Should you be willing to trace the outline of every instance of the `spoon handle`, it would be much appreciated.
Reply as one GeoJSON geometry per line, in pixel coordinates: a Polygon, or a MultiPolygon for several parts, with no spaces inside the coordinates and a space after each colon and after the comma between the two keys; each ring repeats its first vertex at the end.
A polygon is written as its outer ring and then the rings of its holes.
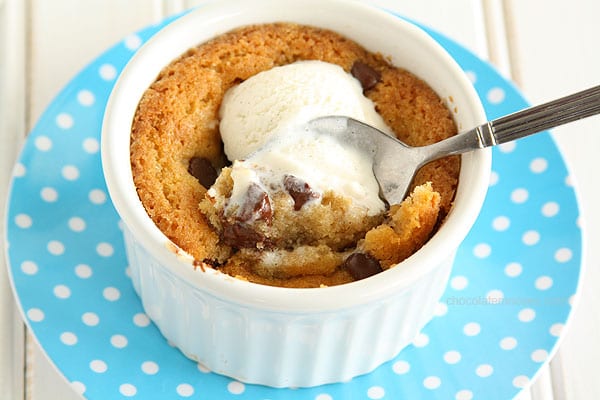
{"type": "Polygon", "coordinates": [[[600,85],[546,103],[516,112],[489,122],[478,128],[482,147],[487,147],[507,142],[555,127],[600,113],[600,85]]]}

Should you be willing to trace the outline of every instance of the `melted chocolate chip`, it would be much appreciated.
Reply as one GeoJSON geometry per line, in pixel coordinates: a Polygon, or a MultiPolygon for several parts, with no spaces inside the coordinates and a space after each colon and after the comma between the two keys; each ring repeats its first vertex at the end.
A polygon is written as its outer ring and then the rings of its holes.
{"type": "Polygon", "coordinates": [[[286,175],[284,178],[284,188],[290,195],[294,201],[294,210],[297,211],[301,209],[303,205],[311,199],[317,198],[320,196],[311,190],[311,188],[307,183],[300,179],[292,175],[286,175]]]}
{"type": "Polygon", "coordinates": [[[345,268],[355,280],[360,280],[376,274],[382,271],[382,269],[377,259],[367,254],[361,253],[354,253],[347,257],[342,264],[342,268],[345,268]]]}
{"type": "Polygon", "coordinates": [[[222,233],[221,234],[221,241],[225,244],[235,248],[255,248],[260,242],[265,247],[269,247],[269,242],[266,237],[245,224],[241,223],[235,223],[233,224],[224,224],[222,233]]]}
{"type": "Polygon", "coordinates": [[[368,90],[372,88],[380,81],[381,77],[380,73],[367,64],[357,60],[354,63],[351,68],[351,73],[360,83],[364,91],[368,90]]]}
{"type": "MultiPolygon", "coordinates": [[[[202,264],[204,264],[208,265],[215,269],[217,269],[223,265],[216,260],[205,258],[203,260],[199,262],[200,266],[202,264]]],[[[196,261],[198,260],[194,260],[194,266],[196,266],[196,261]]]]}
{"type": "Polygon", "coordinates": [[[273,212],[268,194],[258,185],[254,183],[249,185],[244,202],[240,208],[236,219],[241,222],[245,222],[260,219],[264,220],[271,225],[273,212]]]}
{"type": "Polygon", "coordinates": [[[208,159],[201,157],[192,157],[189,162],[188,167],[188,172],[198,180],[200,184],[206,188],[208,188],[213,185],[216,180],[217,176],[217,172],[216,170],[208,159]]]}

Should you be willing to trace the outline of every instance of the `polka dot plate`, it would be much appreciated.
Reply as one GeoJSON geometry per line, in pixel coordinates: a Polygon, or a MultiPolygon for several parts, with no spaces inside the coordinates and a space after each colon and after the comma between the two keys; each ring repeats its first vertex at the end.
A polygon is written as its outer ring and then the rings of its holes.
{"type": "MultiPolygon", "coordinates": [[[[168,20],[126,37],[80,72],[52,102],[29,136],[13,172],[6,224],[9,268],[16,296],[27,324],[52,362],[76,391],[91,399],[141,398],[145,399],[186,398],[211,399],[311,399],[315,400],[420,398],[427,399],[509,399],[526,386],[553,354],[571,311],[578,284],[581,258],[581,236],[576,198],[566,165],[549,134],[545,133],[493,149],[493,172],[487,199],[474,228],[459,249],[449,285],[438,305],[436,315],[413,342],[394,359],[369,374],[344,383],[301,389],[278,389],[246,384],[209,372],[168,344],[145,314],[130,282],[118,216],[108,198],[101,168],[99,144],[103,111],[116,77],[137,48],[164,25],[168,20]]],[[[469,75],[483,101],[489,118],[495,118],[528,105],[519,93],[490,66],[444,36],[427,31],[451,53],[469,75]]]]}

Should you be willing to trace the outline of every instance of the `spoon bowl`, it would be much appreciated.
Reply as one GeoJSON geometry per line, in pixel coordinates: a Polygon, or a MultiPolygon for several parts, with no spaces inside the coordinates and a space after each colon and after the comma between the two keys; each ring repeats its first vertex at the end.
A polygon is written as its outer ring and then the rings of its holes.
{"type": "Polygon", "coordinates": [[[600,85],[538,106],[527,108],[504,117],[487,122],[472,129],[428,146],[411,147],[396,138],[360,121],[345,116],[328,116],[317,118],[309,122],[309,128],[321,134],[332,135],[342,142],[361,150],[372,158],[374,174],[380,186],[380,196],[389,204],[397,204],[403,200],[414,176],[418,169],[429,162],[451,155],[455,155],[504,143],[524,137],[561,125],[600,113],[600,85]]]}

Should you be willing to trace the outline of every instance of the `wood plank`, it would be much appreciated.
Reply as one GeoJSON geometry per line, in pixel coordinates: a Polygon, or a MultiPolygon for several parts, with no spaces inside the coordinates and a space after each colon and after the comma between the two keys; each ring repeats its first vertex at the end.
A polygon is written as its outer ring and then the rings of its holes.
{"type": "MultiPolygon", "coordinates": [[[[0,214],[5,215],[6,199],[4,189],[8,186],[13,165],[25,131],[25,51],[26,35],[24,22],[25,8],[20,0],[0,0],[0,57],[3,61],[0,65],[0,131],[0,189],[0,214]]],[[[0,386],[3,398],[22,399],[24,395],[24,326],[16,309],[5,264],[5,246],[0,247],[0,327],[0,386]]],[[[4,229],[0,234],[0,242],[4,243],[4,229]]]]}
{"type": "MultiPolygon", "coordinates": [[[[553,2],[538,0],[521,1],[515,0],[505,0],[511,16],[510,48],[519,69],[519,85],[534,104],[544,101],[600,83],[600,57],[597,40],[600,36],[600,27],[596,20],[600,14],[600,3],[594,0],[584,0],[553,2]]],[[[600,398],[600,382],[593,366],[600,360],[600,345],[597,339],[600,328],[600,314],[598,310],[600,295],[597,289],[600,285],[600,249],[593,244],[600,242],[600,211],[597,206],[600,202],[600,197],[595,170],[591,163],[597,158],[597,150],[600,146],[600,119],[597,117],[555,129],[554,136],[566,159],[580,195],[581,219],[587,244],[583,260],[587,260],[576,310],[568,327],[558,355],[551,367],[557,398],[568,399],[600,398]]]]}
{"type": "Polygon", "coordinates": [[[551,400],[555,399],[554,393],[553,382],[553,377],[550,370],[550,365],[546,363],[540,370],[535,378],[534,383],[530,389],[532,400],[551,400]]]}

